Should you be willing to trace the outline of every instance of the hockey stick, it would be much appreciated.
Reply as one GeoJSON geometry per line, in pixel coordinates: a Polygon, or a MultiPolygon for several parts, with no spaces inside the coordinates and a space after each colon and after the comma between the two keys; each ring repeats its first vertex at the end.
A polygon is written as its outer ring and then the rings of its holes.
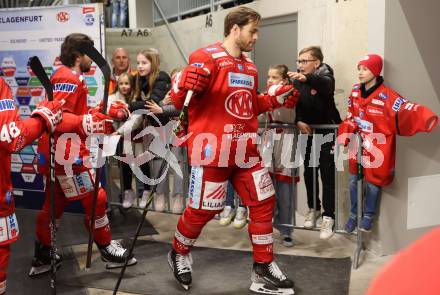
{"type": "MultiPolygon", "coordinates": [[[[50,230],[51,248],[50,252],[51,266],[51,273],[50,282],[51,294],[56,294],[56,251],[57,253],[56,244],[56,221],[55,198],[55,157],[54,155],[55,151],[54,138],[51,133],[49,136],[49,176],[48,181],[50,200],[50,230]]],[[[53,89],[52,84],[47,75],[38,57],[34,56],[29,59],[29,64],[32,70],[39,80],[45,89],[48,101],[53,101],[53,89]]]]}
{"type": "MultiPolygon", "coordinates": [[[[106,115],[107,108],[109,89],[110,78],[111,72],[110,67],[106,60],[102,56],[99,52],[92,44],[84,42],[81,47],[81,52],[89,56],[97,65],[100,69],[104,77],[105,84],[104,85],[104,92],[102,112],[106,115]]],[[[89,235],[87,256],[86,265],[86,270],[90,269],[91,263],[91,259],[93,243],[93,234],[95,227],[95,215],[101,172],[101,167],[96,168],[94,187],[94,192],[92,202],[90,221],[89,235]]],[[[104,142],[100,141],[97,156],[97,162],[102,156],[102,148],[104,142]]]]}
{"type": "MultiPolygon", "coordinates": [[[[117,294],[120,284],[122,280],[129,261],[142,228],[148,211],[148,208],[153,200],[153,196],[157,188],[158,184],[154,184],[152,188],[148,197],[146,206],[143,210],[141,218],[139,222],[132,242],[130,246],[128,254],[125,260],[124,265],[121,270],[119,277],[114,290],[113,295],[117,294]]],[[[186,95],[183,107],[179,115],[179,121],[177,125],[174,130],[174,133],[176,133],[182,124],[183,121],[187,122],[187,111],[189,103],[193,94],[193,90],[189,90],[186,95]]],[[[160,166],[158,175],[161,175],[166,166],[166,161],[167,155],[171,152],[168,148],[167,153],[160,166]]],[[[185,124],[185,130],[186,128],[186,123],[185,124]]]]}

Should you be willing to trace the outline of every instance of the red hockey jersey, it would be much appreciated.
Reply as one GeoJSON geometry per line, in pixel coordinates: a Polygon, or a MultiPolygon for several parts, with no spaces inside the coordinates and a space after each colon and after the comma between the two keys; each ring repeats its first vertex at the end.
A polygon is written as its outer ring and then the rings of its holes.
{"type": "MultiPolygon", "coordinates": [[[[369,182],[379,186],[385,186],[391,183],[394,176],[396,145],[396,135],[411,136],[421,131],[430,132],[437,124],[438,118],[431,110],[426,107],[405,99],[396,92],[382,83],[373,93],[366,98],[362,98],[359,84],[354,85],[353,89],[348,101],[348,106],[347,117],[339,126],[338,134],[351,133],[357,128],[361,133],[363,140],[363,168],[365,179],[369,182]],[[384,143],[378,142],[377,134],[383,134],[385,141],[384,143]]],[[[356,156],[353,154],[349,161],[349,167],[350,173],[357,174],[356,156]]]]}
{"type": "MultiPolygon", "coordinates": [[[[35,118],[30,118],[21,122],[10,88],[0,76],[0,151],[1,155],[0,170],[0,217],[11,216],[15,212],[14,204],[14,200],[12,192],[11,171],[11,154],[18,151],[35,140],[43,131],[45,127],[42,120],[35,118]]],[[[9,231],[11,220],[7,220],[0,218],[0,245],[3,241],[9,231]],[[8,224],[3,224],[5,222],[8,224]]]]}
{"type": "MultiPolygon", "coordinates": [[[[55,145],[60,135],[70,131],[63,127],[67,125],[72,126],[78,126],[79,117],[88,113],[89,108],[87,104],[88,91],[86,83],[82,75],[63,65],[55,71],[50,79],[53,85],[54,101],[59,101],[64,100],[63,111],[63,126],[58,126],[54,134],[55,145]]],[[[66,143],[64,150],[55,149],[56,158],[72,159],[74,172],[81,172],[90,169],[85,167],[83,161],[89,155],[89,151],[86,146],[85,141],[86,138],[82,135],[78,134],[80,138],[80,143],[73,140],[66,143]],[[72,151],[79,151],[76,155],[68,155],[72,151]],[[64,156],[60,154],[64,152],[64,156]]],[[[38,144],[39,162],[39,173],[48,174],[48,166],[49,152],[48,135],[44,134],[40,139],[38,144]]],[[[65,175],[64,165],[60,165],[56,160],[55,167],[56,175],[65,175]]]]}
{"type": "MultiPolygon", "coordinates": [[[[208,88],[202,93],[193,97],[188,107],[188,118],[189,122],[188,131],[191,135],[187,141],[190,164],[196,166],[213,166],[224,167],[236,165],[246,165],[251,157],[261,159],[256,144],[257,130],[258,126],[257,115],[271,109],[271,105],[264,96],[257,95],[258,81],[257,69],[253,62],[244,54],[238,58],[234,58],[222,47],[220,42],[207,47],[199,49],[192,53],[188,64],[205,68],[210,72],[208,88]]],[[[181,91],[176,91],[173,86],[171,98],[176,108],[181,109],[185,98],[181,91]]]]}

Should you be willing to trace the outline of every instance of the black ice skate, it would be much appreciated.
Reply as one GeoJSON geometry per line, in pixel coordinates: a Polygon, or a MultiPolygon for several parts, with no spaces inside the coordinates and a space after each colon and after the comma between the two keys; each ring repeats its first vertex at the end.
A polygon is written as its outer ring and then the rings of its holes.
{"type": "MultiPolygon", "coordinates": [[[[105,262],[107,262],[106,268],[109,269],[118,268],[123,267],[126,259],[128,255],[128,250],[122,247],[122,245],[118,242],[113,240],[106,246],[98,246],[99,250],[101,254],[101,259],[105,262]]],[[[137,260],[131,255],[127,264],[129,266],[136,264],[137,260]]]]}
{"type": "Polygon", "coordinates": [[[177,252],[172,249],[168,254],[168,261],[169,265],[173,272],[175,277],[181,286],[187,291],[191,286],[192,278],[191,274],[192,270],[192,258],[191,254],[185,255],[178,254],[177,252]]]}
{"type": "MultiPolygon", "coordinates": [[[[35,243],[34,257],[32,261],[32,265],[29,274],[29,276],[33,277],[42,274],[47,273],[51,271],[51,257],[50,253],[51,247],[42,245],[37,240],[35,243]]],[[[62,262],[62,257],[56,253],[56,267],[59,268],[62,262]]]]}
{"type": "Polygon", "coordinates": [[[275,262],[267,263],[258,263],[254,262],[252,274],[251,278],[252,282],[250,290],[256,294],[262,294],[285,295],[290,295],[294,294],[294,285],[293,281],[287,278],[282,272],[279,268],[275,262]]]}

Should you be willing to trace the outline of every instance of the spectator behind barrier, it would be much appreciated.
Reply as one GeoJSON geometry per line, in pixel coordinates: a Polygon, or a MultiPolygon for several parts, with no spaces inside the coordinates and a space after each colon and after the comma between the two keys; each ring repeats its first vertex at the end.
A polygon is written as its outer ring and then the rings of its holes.
{"type": "MultiPolygon", "coordinates": [[[[355,84],[349,98],[347,116],[340,126],[338,132],[343,138],[356,132],[361,134],[363,141],[363,157],[369,159],[362,162],[365,188],[363,214],[359,228],[363,231],[371,231],[378,204],[381,188],[391,183],[394,175],[396,135],[411,136],[418,132],[431,132],[437,124],[438,118],[433,112],[426,107],[405,99],[395,91],[384,84],[384,79],[380,75],[383,63],[382,58],[375,54],[369,54],[358,62],[358,75],[360,84],[355,84]],[[374,150],[378,151],[381,155],[375,155],[374,150]],[[380,135],[384,141],[380,143],[380,135]]],[[[350,174],[349,185],[351,204],[351,212],[345,227],[346,232],[351,232],[357,227],[357,185],[358,175],[356,157],[353,153],[349,161],[350,174]]],[[[340,143],[347,144],[349,139],[343,140],[338,137],[340,143]]]]}
{"type": "Polygon", "coordinates": [[[117,85],[118,77],[123,73],[130,73],[131,75],[135,75],[136,71],[131,70],[130,67],[130,58],[128,50],[124,48],[117,48],[113,51],[112,58],[112,75],[110,81],[109,92],[112,93],[114,92],[117,85]]]}
{"type": "MultiPolygon", "coordinates": [[[[135,76],[135,89],[134,100],[129,104],[131,112],[141,109],[148,109],[147,101],[153,101],[158,104],[163,100],[171,85],[171,80],[169,76],[166,72],[160,70],[160,61],[159,52],[155,49],[148,49],[140,52],[137,56],[137,73],[135,76]]],[[[156,211],[165,211],[165,194],[168,189],[168,181],[162,181],[157,187],[154,205],[156,211]]],[[[157,157],[153,159],[150,171],[150,161],[140,166],[143,172],[148,178],[156,179],[159,175],[159,170],[161,163],[161,159],[157,157]]],[[[144,208],[149,194],[150,188],[149,184],[144,184],[144,189],[139,206],[144,208]]],[[[155,118],[150,117],[143,123],[159,127],[160,125],[155,118]]],[[[163,115],[156,115],[163,127],[168,121],[168,117],[163,115]]],[[[150,138],[144,138],[144,145],[148,147],[150,138]]]]}
{"type": "MultiPolygon", "coordinates": [[[[298,72],[289,72],[289,77],[294,79],[294,87],[300,91],[300,97],[296,109],[296,123],[301,133],[308,134],[307,144],[304,165],[304,176],[307,193],[307,199],[309,210],[305,217],[304,228],[313,228],[317,219],[321,216],[321,203],[319,198],[318,169],[321,173],[321,178],[323,190],[323,202],[324,212],[322,213],[323,219],[320,232],[320,239],[328,239],[334,234],[335,188],[335,167],[333,151],[334,145],[334,139],[321,145],[317,144],[314,150],[313,157],[311,157],[313,140],[312,133],[311,124],[339,124],[341,121],[339,113],[335,105],[334,99],[335,81],[332,68],[323,62],[323,55],[320,47],[316,46],[312,46],[300,50],[297,62],[298,72]],[[315,159],[319,157],[319,166],[313,159],[315,159]],[[316,208],[314,208],[314,197],[316,197],[316,208]],[[316,183],[313,182],[315,172],[316,183]],[[317,166],[316,169],[311,166],[317,166]]],[[[335,130],[315,129],[315,133],[321,136],[334,132],[335,130]]]]}

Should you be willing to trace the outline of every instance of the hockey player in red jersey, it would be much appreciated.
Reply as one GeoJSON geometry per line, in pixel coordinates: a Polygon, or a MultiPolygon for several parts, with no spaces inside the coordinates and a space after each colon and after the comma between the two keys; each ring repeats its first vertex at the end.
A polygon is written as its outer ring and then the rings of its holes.
{"type": "Polygon", "coordinates": [[[169,264],[182,287],[188,290],[192,282],[190,249],[195,242],[205,224],[224,209],[228,179],[232,183],[244,205],[248,206],[250,222],[248,229],[253,248],[253,256],[254,260],[251,291],[264,294],[274,294],[274,288],[281,294],[293,294],[293,281],[289,280],[273,260],[272,218],[274,205],[274,190],[268,170],[261,163],[261,158],[257,149],[257,114],[285,105],[294,106],[298,95],[293,86],[275,85],[270,88],[266,96],[257,94],[258,75],[256,66],[243,52],[251,51],[257,40],[260,15],[250,8],[242,7],[233,10],[225,18],[225,41],[197,50],[191,54],[188,66],[174,79],[170,97],[177,109],[182,107],[187,90],[193,90],[195,94],[188,106],[188,149],[191,171],[189,193],[189,204],[178,222],[172,248],[168,255],[169,264]]]}
{"type": "Polygon", "coordinates": [[[19,230],[17,220],[15,214],[15,209],[11,178],[11,154],[18,151],[38,138],[43,132],[47,131],[52,132],[56,126],[61,121],[62,115],[60,102],[50,102],[44,101],[32,112],[31,118],[21,121],[10,88],[0,76],[0,152],[2,155],[2,160],[0,166],[0,294],[5,294],[6,286],[6,275],[10,253],[10,244],[19,238],[19,230]]]}
{"type": "MultiPolygon", "coordinates": [[[[431,132],[438,122],[438,118],[431,110],[424,106],[407,100],[395,91],[384,84],[383,78],[380,74],[383,62],[380,56],[371,53],[358,62],[358,69],[360,84],[355,84],[349,98],[347,116],[344,121],[339,125],[338,138],[339,143],[348,144],[348,137],[355,132],[360,132],[363,142],[362,154],[363,158],[362,163],[366,186],[364,211],[359,228],[364,231],[371,230],[378,203],[379,195],[382,187],[388,185],[392,182],[394,175],[396,144],[396,135],[411,136],[419,132],[431,132]]],[[[346,232],[351,232],[357,227],[357,170],[356,155],[351,152],[349,163],[350,180],[349,185],[351,200],[351,213],[345,227],[346,232]]]]}
{"type": "MultiPolygon", "coordinates": [[[[88,230],[90,223],[90,216],[92,208],[94,173],[88,161],[89,151],[86,145],[86,139],[88,135],[98,133],[108,134],[113,132],[111,124],[109,126],[107,121],[93,124],[93,117],[105,116],[98,112],[100,108],[90,109],[87,105],[88,90],[82,73],[90,70],[92,60],[86,55],[81,54],[80,45],[84,42],[94,43],[86,34],[74,33],[67,36],[61,46],[60,59],[63,65],[54,72],[51,79],[53,85],[54,101],[64,100],[63,111],[63,119],[74,122],[82,120],[88,127],[74,137],[59,144],[60,136],[65,136],[64,130],[57,130],[54,134],[56,147],[55,154],[55,172],[56,176],[55,191],[56,219],[60,219],[67,204],[74,200],[80,200],[84,208],[85,214],[85,225],[88,230]],[[68,159],[64,166],[59,160],[68,159]]],[[[118,267],[125,261],[128,251],[117,242],[112,240],[109,224],[106,214],[106,193],[100,186],[97,200],[94,239],[101,253],[101,259],[109,263],[106,267],[118,267]]],[[[50,271],[50,205],[49,188],[46,186],[46,197],[42,210],[37,217],[35,251],[31,269],[29,275],[31,276],[50,271]]],[[[48,136],[44,135],[40,140],[38,150],[40,158],[39,171],[48,176],[48,136]]],[[[120,112],[128,114],[128,110],[121,104],[112,104],[108,113],[110,117],[120,119],[120,112]]],[[[136,263],[135,259],[131,257],[128,265],[136,263]]],[[[61,257],[57,257],[57,264],[61,263],[61,257]]]]}

